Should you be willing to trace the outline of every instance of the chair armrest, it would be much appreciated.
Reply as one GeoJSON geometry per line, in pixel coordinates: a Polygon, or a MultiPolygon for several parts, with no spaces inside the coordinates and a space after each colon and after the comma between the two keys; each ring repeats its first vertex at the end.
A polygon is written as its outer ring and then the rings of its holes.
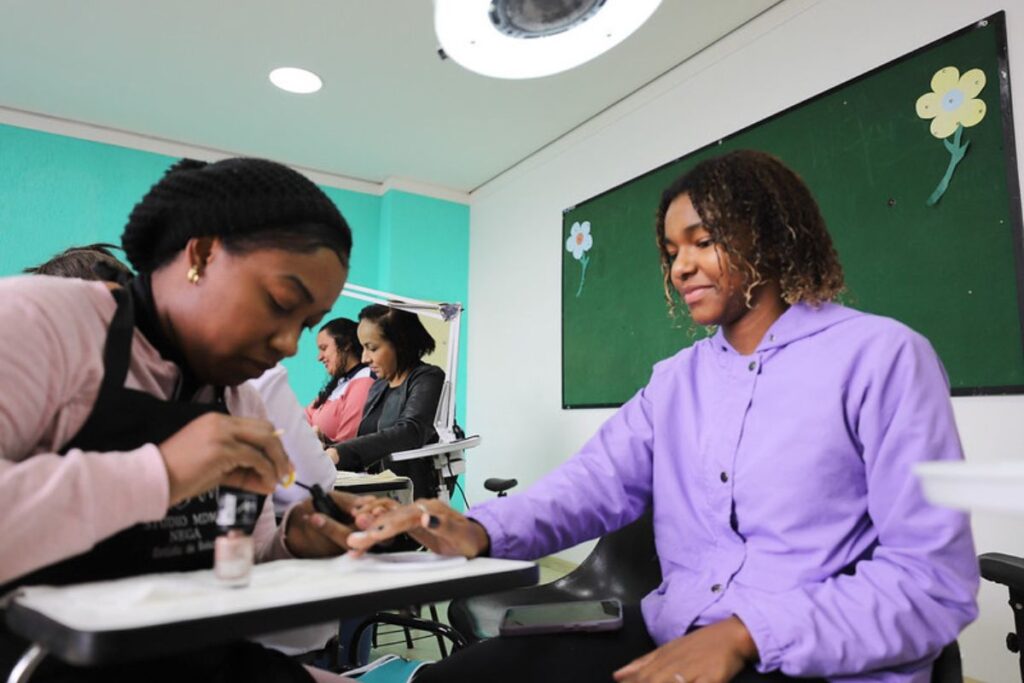
{"type": "Polygon", "coordinates": [[[1024,558],[1000,553],[987,553],[979,556],[979,561],[982,577],[987,580],[1002,584],[1016,591],[1024,591],[1024,558]]]}

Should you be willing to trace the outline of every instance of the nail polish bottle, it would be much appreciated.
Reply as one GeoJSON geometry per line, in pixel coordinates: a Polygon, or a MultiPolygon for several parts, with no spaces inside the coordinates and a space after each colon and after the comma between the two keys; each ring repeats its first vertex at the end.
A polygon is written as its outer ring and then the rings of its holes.
{"type": "Polygon", "coordinates": [[[217,524],[220,535],[216,538],[214,546],[214,575],[222,585],[234,587],[243,587],[249,585],[254,559],[254,544],[251,534],[259,514],[259,495],[228,487],[221,487],[218,496],[218,507],[217,524]]]}

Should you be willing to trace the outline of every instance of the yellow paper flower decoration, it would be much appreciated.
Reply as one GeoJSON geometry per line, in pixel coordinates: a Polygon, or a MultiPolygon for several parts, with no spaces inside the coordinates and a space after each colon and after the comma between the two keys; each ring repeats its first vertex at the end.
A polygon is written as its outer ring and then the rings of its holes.
{"type": "Polygon", "coordinates": [[[961,76],[957,67],[947,66],[936,72],[931,79],[932,92],[924,94],[917,99],[915,107],[918,116],[923,119],[931,119],[930,133],[940,140],[951,156],[945,173],[933,192],[926,201],[927,206],[935,206],[947,190],[957,165],[962,161],[971,143],[962,139],[964,128],[975,126],[985,117],[986,103],[977,97],[987,81],[982,69],[973,68],[961,76]]]}
{"type": "Polygon", "coordinates": [[[976,98],[986,83],[986,78],[982,69],[972,69],[961,75],[956,67],[948,66],[934,73],[931,82],[932,92],[920,96],[916,102],[916,112],[921,119],[931,119],[930,132],[935,138],[944,139],[956,132],[958,126],[971,127],[979,123],[985,117],[986,107],[984,101],[976,98]]]}

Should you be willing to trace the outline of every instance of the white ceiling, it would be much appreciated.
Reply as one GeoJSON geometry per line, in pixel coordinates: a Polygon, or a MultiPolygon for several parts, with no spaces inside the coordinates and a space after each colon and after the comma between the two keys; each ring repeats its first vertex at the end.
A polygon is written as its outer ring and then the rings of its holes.
{"type": "Polygon", "coordinates": [[[568,73],[526,81],[502,81],[479,76],[437,56],[431,0],[0,0],[0,106],[235,154],[263,156],[308,169],[378,183],[396,177],[468,193],[767,9],[779,0],[666,0],[644,27],[610,52],[568,73]],[[275,89],[266,76],[276,66],[301,66],[321,75],[325,88],[315,95],[292,95],[275,89]]]}

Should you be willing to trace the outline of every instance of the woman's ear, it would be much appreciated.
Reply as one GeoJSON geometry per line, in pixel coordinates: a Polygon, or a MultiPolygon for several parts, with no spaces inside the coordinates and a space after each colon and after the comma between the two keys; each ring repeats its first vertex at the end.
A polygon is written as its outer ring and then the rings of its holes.
{"type": "Polygon", "coordinates": [[[193,268],[198,275],[202,275],[207,265],[214,259],[216,254],[222,247],[219,239],[214,237],[200,237],[196,238],[191,238],[186,244],[185,250],[190,268],[193,268]]]}

